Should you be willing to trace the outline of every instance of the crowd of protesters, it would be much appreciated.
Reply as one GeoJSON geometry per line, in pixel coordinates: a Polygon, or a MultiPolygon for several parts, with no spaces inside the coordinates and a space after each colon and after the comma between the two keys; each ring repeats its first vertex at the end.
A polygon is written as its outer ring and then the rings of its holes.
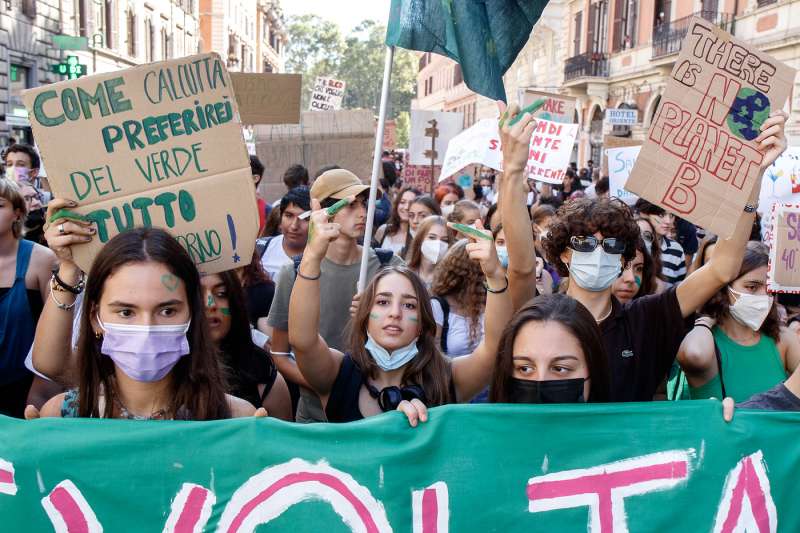
{"type": "MultiPolygon", "coordinates": [[[[372,235],[366,235],[369,189],[365,178],[332,164],[313,173],[298,164],[284,170],[285,195],[271,205],[258,196],[260,234],[249,266],[211,275],[200,275],[187,252],[164,229],[136,228],[108,240],[86,273],[73,260],[72,249],[96,238],[93,225],[68,214],[77,203],[52,196],[35,148],[17,143],[3,152],[4,178],[0,179],[0,414],[18,417],[81,417],[204,420],[243,416],[269,416],[297,422],[347,422],[398,409],[413,427],[427,420],[429,408],[450,403],[579,403],[727,398],[725,416],[730,418],[732,401],[751,408],[800,411],[800,297],[767,294],[768,247],[761,241],[754,209],[743,210],[729,238],[718,238],[641,198],[632,206],[609,196],[608,177],[590,160],[586,168],[570,167],[561,186],[528,180],[525,170],[535,120],[527,114],[512,126],[501,127],[504,173],[483,167],[466,190],[449,178],[427,192],[402,183],[400,154],[384,153],[372,235]],[[361,256],[367,248],[367,288],[358,292],[361,256]],[[348,205],[334,213],[330,208],[344,198],[348,205]]],[[[784,113],[772,113],[757,138],[765,169],[785,150],[784,113]]],[[[266,167],[251,155],[253,183],[258,188],[266,167]]]]}

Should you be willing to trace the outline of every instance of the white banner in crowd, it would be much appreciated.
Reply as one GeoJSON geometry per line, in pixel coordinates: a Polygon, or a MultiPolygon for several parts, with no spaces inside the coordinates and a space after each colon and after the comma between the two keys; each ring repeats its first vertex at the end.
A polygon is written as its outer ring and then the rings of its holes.
{"type": "Polygon", "coordinates": [[[612,148],[606,150],[608,163],[609,183],[609,195],[623,200],[626,204],[633,205],[639,197],[626,190],[625,185],[642,146],[634,146],[632,147],[612,148]]]}
{"type": "Polygon", "coordinates": [[[409,161],[411,165],[431,165],[431,156],[432,136],[435,136],[435,165],[443,165],[450,140],[460,133],[463,128],[463,113],[436,111],[411,110],[410,114],[409,161]],[[431,123],[432,119],[436,121],[435,129],[431,123]]]}
{"type": "Polygon", "coordinates": [[[575,139],[577,135],[579,126],[575,124],[567,124],[551,122],[546,120],[538,119],[536,129],[532,135],[527,169],[528,178],[552,184],[562,184],[566,170],[569,164],[575,139]]]}
{"type": "Polygon", "coordinates": [[[758,212],[761,216],[761,230],[764,241],[769,243],[771,236],[773,205],[777,203],[788,204],[800,204],[800,146],[790,146],[764,173],[762,180],[758,208],[758,212]]]}
{"type": "Polygon", "coordinates": [[[439,181],[446,179],[465,167],[472,164],[478,164],[502,171],[502,153],[500,149],[500,143],[497,119],[482,119],[450,140],[439,181]]]}
{"type": "Polygon", "coordinates": [[[345,89],[346,84],[344,81],[323,77],[317,77],[310,101],[310,110],[315,111],[331,111],[340,110],[345,89]]]}

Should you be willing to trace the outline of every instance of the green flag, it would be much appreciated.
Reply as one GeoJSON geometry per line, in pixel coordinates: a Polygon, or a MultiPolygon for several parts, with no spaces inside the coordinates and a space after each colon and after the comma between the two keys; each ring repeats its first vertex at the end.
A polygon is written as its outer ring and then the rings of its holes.
{"type": "Polygon", "coordinates": [[[515,60],[518,54],[528,40],[532,29],[547,4],[547,0],[392,0],[391,9],[387,31],[386,44],[412,50],[435,53],[446,56],[460,63],[465,83],[472,90],[491,99],[506,100],[502,77],[515,60]]]}

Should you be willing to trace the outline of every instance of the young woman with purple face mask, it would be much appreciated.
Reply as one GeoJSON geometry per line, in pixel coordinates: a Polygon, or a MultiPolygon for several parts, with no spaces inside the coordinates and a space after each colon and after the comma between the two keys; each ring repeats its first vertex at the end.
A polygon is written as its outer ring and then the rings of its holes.
{"type": "Polygon", "coordinates": [[[187,252],[166,231],[155,229],[136,229],[118,235],[109,241],[95,259],[86,281],[77,351],[78,388],[54,397],[43,406],[40,415],[44,417],[71,417],[208,420],[253,415],[257,409],[245,401],[226,394],[224,380],[209,333],[204,312],[199,274],[187,252]]]}

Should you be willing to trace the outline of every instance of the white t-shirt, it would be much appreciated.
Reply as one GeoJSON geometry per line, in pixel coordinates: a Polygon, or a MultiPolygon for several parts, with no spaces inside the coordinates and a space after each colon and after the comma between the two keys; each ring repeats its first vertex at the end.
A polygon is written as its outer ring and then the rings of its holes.
{"type": "MultiPolygon", "coordinates": [[[[406,236],[401,232],[399,232],[394,235],[386,235],[380,245],[380,248],[385,249],[392,250],[398,257],[405,246],[406,240],[406,236]]],[[[382,225],[378,231],[386,232],[386,225],[382,225]]]]}
{"type": "MultiPolygon", "coordinates": [[[[464,356],[472,353],[480,343],[484,334],[484,318],[482,314],[475,340],[471,341],[469,336],[470,330],[470,320],[464,316],[454,313],[451,308],[448,318],[449,328],[447,338],[447,345],[448,351],[446,355],[452,357],[464,356]]],[[[441,327],[444,321],[444,315],[441,306],[437,300],[431,299],[431,305],[434,318],[437,325],[441,327]]]]}
{"type": "Polygon", "coordinates": [[[261,257],[261,262],[264,269],[269,275],[275,281],[280,270],[286,263],[292,263],[292,258],[285,253],[282,244],[284,235],[278,235],[271,239],[264,253],[261,257]]]}

